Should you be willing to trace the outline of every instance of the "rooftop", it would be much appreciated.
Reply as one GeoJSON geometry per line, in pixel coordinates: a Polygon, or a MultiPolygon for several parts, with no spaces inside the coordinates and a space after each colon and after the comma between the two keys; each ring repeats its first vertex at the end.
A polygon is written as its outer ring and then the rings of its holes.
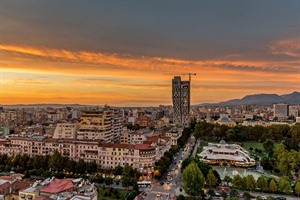
{"type": "Polygon", "coordinates": [[[56,179],[56,178],[53,180],[41,190],[41,192],[54,194],[62,192],[70,189],[74,186],[72,181],[74,180],[72,179],[56,179]]]}

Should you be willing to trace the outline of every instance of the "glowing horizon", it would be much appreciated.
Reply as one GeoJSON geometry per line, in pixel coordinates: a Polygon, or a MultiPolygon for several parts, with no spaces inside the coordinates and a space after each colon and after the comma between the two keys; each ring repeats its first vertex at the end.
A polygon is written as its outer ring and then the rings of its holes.
{"type": "MultiPolygon", "coordinates": [[[[191,104],[214,103],[243,97],[250,94],[275,93],[280,95],[298,91],[300,87],[300,22],[295,17],[298,11],[292,1],[284,5],[277,2],[271,8],[268,3],[230,2],[223,7],[214,2],[191,2],[184,4],[163,2],[154,14],[148,11],[148,6],[157,8],[157,4],[150,1],[147,6],[136,2],[131,4],[97,3],[88,6],[78,0],[73,9],[60,10],[61,6],[69,7],[67,2],[54,1],[46,5],[35,2],[25,4],[6,1],[2,6],[7,12],[1,12],[2,21],[0,47],[0,99],[0,104],[29,104],[46,103],[101,105],[108,104],[116,106],[156,106],[160,104],[171,105],[171,83],[173,76],[190,72],[198,74],[192,78],[191,104]],[[236,19],[240,9],[245,11],[244,18],[236,19]],[[250,4],[256,10],[256,14],[246,12],[250,4]],[[185,13],[181,18],[177,17],[178,9],[185,13]],[[278,9],[286,11],[278,14],[278,9]],[[116,12],[109,12],[116,9],[121,9],[116,12]],[[138,10],[144,15],[137,15],[138,10]],[[227,13],[223,17],[222,12],[227,13]],[[193,4],[202,5],[198,7],[193,4]]],[[[186,81],[189,77],[182,76],[186,81]]]]}

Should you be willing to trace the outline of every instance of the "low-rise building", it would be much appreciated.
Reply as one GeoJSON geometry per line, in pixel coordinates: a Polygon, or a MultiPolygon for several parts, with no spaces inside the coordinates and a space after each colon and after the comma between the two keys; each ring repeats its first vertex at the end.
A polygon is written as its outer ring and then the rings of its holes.
{"type": "Polygon", "coordinates": [[[224,162],[230,165],[232,165],[240,167],[248,167],[255,166],[255,160],[251,158],[250,157],[247,151],[245,150],[240,146],[236,144],[228,144],[223,140],[218,144],[209,143],[208,146],[204,147],[203,151],[199,154],[198,155],[201,161],[205,162],[209,164],[223,164],[224,162]]]}
{"type": "Polygon", "coordinates": [[[136,124],[138,124],[142,127],[149,127],[153,124],[152,123],[151,117],[145,114],[144,114],[140,116],[136,119],[136,124]]]}
{"type": "Polygon", "coordinates": [[[63,200],[72,199],[97,200],[98,192],[97,194],[97,189],[94,185],[87,180],[81,178],[77,179],[58,179],[53,177],[52,179],[48,178],[42,182],[41,181],[37,181],[29,187],[24,189],[19,192],[19,200],[63,200]]]}
{"type": "Polygon", "coordinates": [[[12,182],[9,181],[4,183],[0,185],[0,195],[3,195],[5,200],[18,200],[19,198],[19,191],[27,187],[33,183],[35,181],[33,181],[29,179],[25,179],[23,180],[16,180],[12,182]]]}
{"type": "Polygon", "coordinates": [[[170,131],[165,134],[166,136],[171,138],[171,145],[177,145],[177,143],[178,139],[182,136],[182,132],[183,130],[181,129],[176,130],[178,129],[176,129],[174,129],[170,131]]]}
{"type": "Polygon", "coordinates": [[[236,126],[236,123],[227,116],[229,115],[222,115],[221,114],[220,119],[217,120],[213,123],[217,123],[221,125],[234,126],[236,126]]]}

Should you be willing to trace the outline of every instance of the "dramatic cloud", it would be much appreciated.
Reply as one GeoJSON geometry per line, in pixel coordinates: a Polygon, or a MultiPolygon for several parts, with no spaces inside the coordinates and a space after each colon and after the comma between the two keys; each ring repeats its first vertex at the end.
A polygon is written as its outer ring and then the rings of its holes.
{"type": "MultiPolygon", "coordinates": [[[[84,51],[74,51],[63,49],[57,49],[1,44],[0,51],[2,56],[1,65],[1,103],[9,104],[18,103],[72,103],[126,105],[126,106],[171,104],[171,78],[175,75],[190,72],[198,73],[196,77],[192,77],[192,103],[221,101],[232,98],[239,98],[250,93],[283,93],[295,91],[299,88],[300,82],[299,67],[300,61],[295,55],[288,59],[277,61],[269,59],[248,59],[240,54],[234,54],[217,59],[203,60],[188,60],[173,58],[142,56],[123,54],[109,54],[100,52],[84,51]]],[[[271,50],[279,52],[277,45],[271,50]]],[[[274,52],[271,56],[278,56],[274,52]]],[[[189,77],[183,76],[184,80],[189,77]]]]}
{"type": "Polygon", "coordinates": [[[268,49],[271,55],[284,55],[297,58],[300,59],[300,37],[296,37],[298,38],[287,39],[274,42],[270,45],[269,45],[268,49]]]}
{"type": "Polygon", "coordinates": [[[181,73],[185,71],[190,71],[197,70],[195,71],[222,69],[242,71],[262,71],[284,73],[293,73],[298,64],[300,64],[300,61],[293,61],[293,63],[286,61],[280,62],[259,60],[255,61],[243,60],[226,60],[222,59],[214,60],[183,60],[171,58],[152,57],[117,54],[108,54],[97,52],[80,51],[76,52],[67,50],[43,48],[37,48],[9,45],[0,45],[0,50],[14,53],[18,53],[49,59],[54,59],[58,61],[64,61],[77,63],[98,64],[98,66],[93,68],[106,68],[110,65],[110,69],[146,70],[151,71],[172,72],[177,72],[181,73]]]}

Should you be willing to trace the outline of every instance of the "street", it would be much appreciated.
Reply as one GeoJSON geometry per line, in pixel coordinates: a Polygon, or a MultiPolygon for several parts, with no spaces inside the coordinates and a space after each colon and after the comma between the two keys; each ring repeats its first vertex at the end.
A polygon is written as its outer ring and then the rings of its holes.
{"type": "Polygon", "coordinates": [[[180,188],[182,188],[181,179],[181,162],[186,159],[189,155],[191,150],[192,150],[191,138],[189,138],[186,144],[178,153],[178,154],[175,159],[174,159],[167,172],[167,177],[164,177],[162,181],[156,181],[158,180],[153,181],[151,191],[149,196],[153,197],[152,193],[153,194],[157,194],[159,192],[163,194],[167,194],[168,193],[172,195],[180,195],[180,193],[184,194],[183,193],[183,192],[184,191],[180,192],[180,188]],[[163,185],[159,184],[163,181],[163,185]]]}

